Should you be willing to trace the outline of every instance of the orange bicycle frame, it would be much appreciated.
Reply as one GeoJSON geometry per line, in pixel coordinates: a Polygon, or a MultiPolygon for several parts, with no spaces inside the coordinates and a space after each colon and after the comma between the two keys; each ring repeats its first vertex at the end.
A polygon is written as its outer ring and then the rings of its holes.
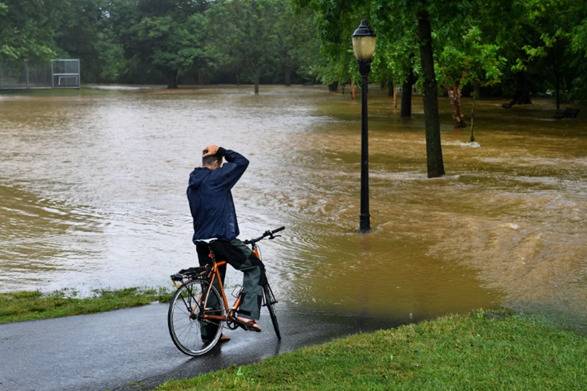
{"type": "MultiPolygon", "coordinates": [[[[219,293],[229,316],[227,317],[232,319],[232,314],[238,309],[241,303],[241,296],[239,295],[236,300],[232,308],[230,308],[227,297],[225,293],[224,288],[221,277],[219,267],[226,265],[228,263],[225,261],[214,261],[212,264],[212,268],[210,273],[211,277],[209,279],[209,285],[205,295],[203,297],[202,306],[206,302],[208,298],[215,280],[217,280],[219,287],[219,293]]],[[[206,320],[213,320],[224,321],[228,320],[226,315],[203,315],[202,318],[206,320]]]]}

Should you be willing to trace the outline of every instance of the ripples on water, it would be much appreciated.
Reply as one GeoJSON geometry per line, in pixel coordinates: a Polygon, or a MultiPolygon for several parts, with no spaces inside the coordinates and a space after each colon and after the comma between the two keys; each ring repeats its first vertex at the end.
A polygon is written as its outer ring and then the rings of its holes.
{"type": "MultiPolygon", "coordinates": [[[[371,193],[372,234],[364,236],[355,233],[358,222],[359,167],[359,104],[339,95],[330,95],[321,88],[267,87],[258,98],[247,88],[220,88],[191,90],[83,91],[59,96],[6,96],[2,98],[0,169],[0,290],[40,288],[46,291],[70,286],[87,293],[93,288],[167,284],[167,275],[196,261],[190,240],[191,223],[185,195],[187,177],[204,145],[216,143],[238,150],[251,159],[251,166],[234,191],[243,237],[252,236],[271,226],[288,225],[282,239],[265,244],[264,251],[277,292],[286,300],[345,311],[359,311],[408,319],[501,304],[519,308],[555,312],[585,322],[587,295],[587,254],[585,216],[587,209],[587,138],[585,121],[547,121],[551,113],[540,109],[541,102],[529,109],[502,110],[497,101],[482,101],[476,121],[478,148],[467,144],[468,132],[449,130],[450,118],[444,117],[443,138],[447,178],[426,179],[421,107],[416,99],[414,120],[400,120],[386,97],[373,96],[370,103],[371,193]]],[[[229,274],[232,284],[241,279],[237,273],[229,274]]]]}

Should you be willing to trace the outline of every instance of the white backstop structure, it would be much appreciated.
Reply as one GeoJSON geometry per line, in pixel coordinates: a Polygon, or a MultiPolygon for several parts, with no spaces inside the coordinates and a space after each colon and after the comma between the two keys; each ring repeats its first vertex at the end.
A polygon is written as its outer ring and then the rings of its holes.
{"type": "Polygon", "coordinates": [[[0,61],[0,90],[15,89],[54,88],[80,88],[81,82],[80,63],[79,59],[54,59],[45,63],[24,61],[25,62],[4,61],[0,61]]]}

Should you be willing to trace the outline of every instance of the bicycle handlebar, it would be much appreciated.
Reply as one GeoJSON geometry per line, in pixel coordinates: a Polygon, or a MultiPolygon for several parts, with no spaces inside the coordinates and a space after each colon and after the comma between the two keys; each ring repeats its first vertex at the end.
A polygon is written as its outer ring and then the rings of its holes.
{"type": "Polygon", "coordinates": [[[271,240],[275,238],[277,236],[273,236],[278,232],[282,231],[285,229],[285,225],[274,230],[268,230],[263,233],[264,234],[259,237],[254,239],[249,239],[244,241],[245,244],[253,244],[262,240],[266,238],[267,236],[271,240]]]}

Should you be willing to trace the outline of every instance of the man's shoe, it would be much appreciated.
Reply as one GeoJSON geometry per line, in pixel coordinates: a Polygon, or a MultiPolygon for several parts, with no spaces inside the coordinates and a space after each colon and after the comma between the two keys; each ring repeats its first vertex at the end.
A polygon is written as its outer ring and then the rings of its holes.
{"type": "Polygon", "coordinates": [[[258,323],[253,319],[252,319],[245,318],[240,316],[236,318],[237,322],[241,324],[242,327],[246,330],[258,332],[261,332],[262,330],[258,323]]]}

